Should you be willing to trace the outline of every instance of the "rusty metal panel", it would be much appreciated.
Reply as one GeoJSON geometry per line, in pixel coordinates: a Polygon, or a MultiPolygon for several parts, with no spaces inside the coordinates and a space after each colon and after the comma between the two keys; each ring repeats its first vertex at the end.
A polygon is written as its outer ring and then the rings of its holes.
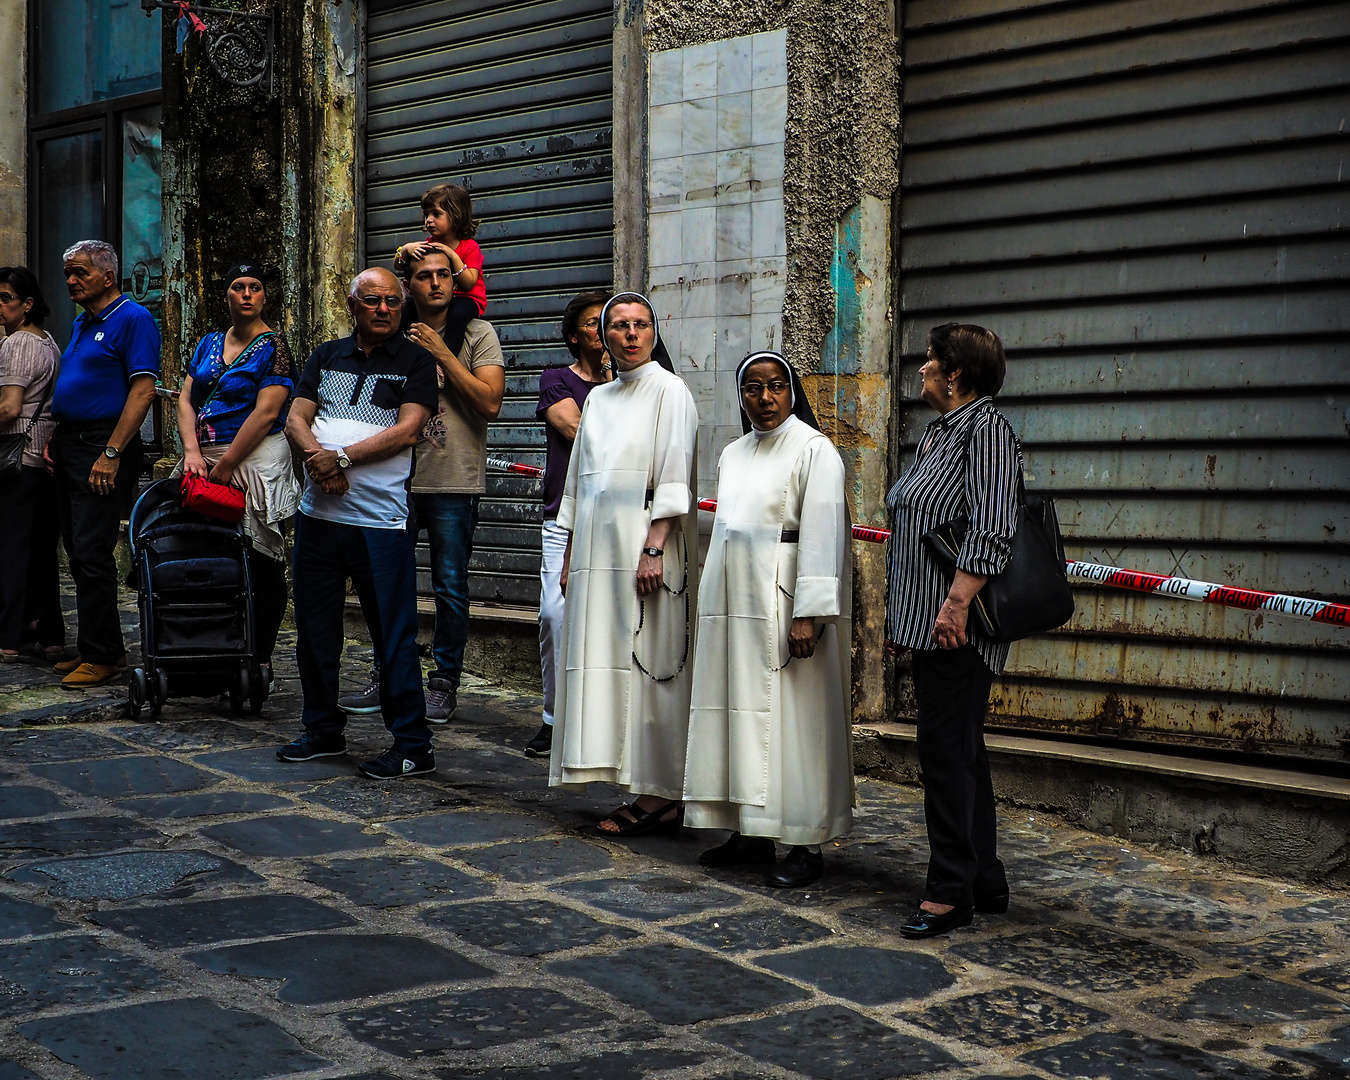
{"type": "MultiPolygon", "coordinates": [[[[500,415],[489,427],[489,452],[542,466],[544,437],[533,411],[539,370],[571,359],[557,339],[557,321],[567,300],[580,290],[609,288],[612,280],[612,5],[591,0],[545,0],[520,5],[494,0],[371,0],[367,22],[367,122],[365,212],[368,264],[389,265],[395,246],[420,234],[419,196],[434,183],[453,182],[469,188],[482,224],[476,238],[484,249],[489,318],[502,340],[507,366],[507,392],[500,415]]],[[[529,478],[488,476],[470,574],[470,596],[477,601],[533,606],[538,603],[539,485],[529,478]]],[[[430,590],[424,551],[418,589],[430,590]]]]}
{"type": "MultiPolygon", "coordinates": [[[[1350,116],[1350,5],[1276,0],[1107,0],[1071,4],[1029,0],[906,0],[903,6],[903,103],[897,323],[900,455],[906,461],[931,411],[915,399],[928,327],[949,320],[978,322],[999,332],[1008,347],[1009,373],[999,404],[1024,441],[1029,485],[1055,493],[1071,558],[1344,602],[1350,595],[1350,185],[1344,165],[1350,116]]],[[[1080,608],[1067,628],[1016,645],[992,707],[991,725],[1317,758],[1350,758],[1350,633],[1340,628],[1083,586],[1075,590],[1080,608]]]]}

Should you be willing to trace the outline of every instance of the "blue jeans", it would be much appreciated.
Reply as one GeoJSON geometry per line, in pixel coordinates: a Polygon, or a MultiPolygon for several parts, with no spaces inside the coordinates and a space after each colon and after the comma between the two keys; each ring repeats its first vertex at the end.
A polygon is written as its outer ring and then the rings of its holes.
{"type": "Polygon", "coordinates": [[[469,595],[468,568],[478,516],[479,496],[475,494],[413,493],[412,535],[422,528],[427,530],[430,550],[432,583],[436,606],[433,646],[434,668],[428,677],[446,680],[451,690],[458,690],[469,629],[469,595]]]}
{"type": "Polygon", "coordinates": [[[303,694],[302,721],[306,730],[324,737],[342,732],[348,717],[337,705],[339,671],[343,648],[343,616],[348,575],[353,580],[381,670],[380,694],[382,714],[398,751],[415,755],[431,750],[416,637],[416,571],[413,539],[405,530],[367,528],[308,517],[300,512],[295,518],[293,575],[298,668],[303,694]]]}

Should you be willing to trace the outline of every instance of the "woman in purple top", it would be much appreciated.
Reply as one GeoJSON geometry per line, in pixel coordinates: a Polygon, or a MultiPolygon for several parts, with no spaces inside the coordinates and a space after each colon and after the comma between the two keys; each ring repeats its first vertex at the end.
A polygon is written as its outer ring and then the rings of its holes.
{"type": "Polygon", "coordinates": [[[590,390],[609,379],[607,356],[600,333],[600,314],[610,294],[603,292],[586,292],[574,298],[565,308],[561,322],[561,338],[576,362],[567,367],[559,366],[546,369],[540,376],[540,395],[535,414],[545,421],[547,456],[544,484],[545,499],[542,538],[541,588],[539,631],[544,703],[541,729],[525,746],[526,755],[545,758],[551,752],[557,655],[563,623],[564,602],[560,587],[560,576],[568,534],[555,524],[583,403],[590,390]]]}

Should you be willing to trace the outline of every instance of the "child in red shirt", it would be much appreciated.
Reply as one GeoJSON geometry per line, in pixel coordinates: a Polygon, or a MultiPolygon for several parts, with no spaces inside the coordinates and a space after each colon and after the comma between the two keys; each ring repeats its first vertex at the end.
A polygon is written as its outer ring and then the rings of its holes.
{"type": "Polygon", "coordinates": [[[480,223],[472,217],[472,204],[468,191],[459,185],[443,184],[432,188],[423,195],[421,201],[427,240],[400,246],[395,255],[395,272],[401,274],[405,257],[419,259],[435,249],[449,258],[454,284],[451,304],[448,309],[444,336],[448,349],[457,355],[462,347],[468,322],[486,314],[486,290],[482,272],[483,258],[481,247],[472,239],[480,223]]]}

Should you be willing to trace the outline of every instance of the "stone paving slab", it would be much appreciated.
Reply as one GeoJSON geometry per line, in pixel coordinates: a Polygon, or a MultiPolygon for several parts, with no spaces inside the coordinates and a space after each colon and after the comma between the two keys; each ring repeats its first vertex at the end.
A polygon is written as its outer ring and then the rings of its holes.
{"type": "Polygon", "coordinates": [[[834,936],[837,932],[816,922],[776,911],[733,911],[669,927],[672,931],[701,945],[733,953],[771,950],[814,942],[834,936]]]}
{"type": "Polygon", "coordinates": [[[35,774],[87,796],[116,799],[128,796],[164,794],[200,789],[218,783],[220,777],[170,758],[155,756],[132,756],[100,761],[70,762],[34,766],[32,770],[35,774]]]}
{"type": "Polygon", "coordinates": [[[311,856],[381,847],[387,843],[386,837],[367,833],[363,825],[312,817],[301,814],[283,814],[205,827],[201,834],[250,856],[295,857],[311,856]]]}
{"type": "Polygon", "coordinates": [[[19,1065],[15,1062],[0,1060],[0,1080],[42,1080],[36,1074],[19,1065]]]}
{"type": "Polygon", "coordinates": [[[141,798],[125,800],[120,806],[143,818],[168,820],[256,813],[291,807],[295,805],[291,800],[263,792],[220,790],[185,795],[141,798]]]}
{"type": "Polygon", "coordinates": [[[138,851],[104,856],[78,857],[29,864],[6,875],[14,880],[44,886],[50,895],[79,899],[125,900],[154,894],[185,895],[221,883],[257,883],[265,880],[231,860],[200,851],[138,851]]]}
{"type": "Polygon", "coordinates": [[[74,924],[62,919],[54,912],[45,906],[9,896],[0,896],[0,940],[49,934],[71,929],[74,924]]]}
{"type": "Polygon", "coordinates": [[[304,897],[279,895],[253,895],[251,896],[98,912],[93,918],[97,923],[150,945],[172,948],[213,943],[230,940],[356,926],[356,920],[341,912],[304,897]]]}
{"type": "Polygon", "coordinates": [[[448,905],[427,910],[421,916],[427,925],[447,931],[474,945],[513,955],[534,956],[610,941],[627,941],[640,935],[634,930],[601,922],[585,913],[548,901],[524,900],[448,905]]]}
{"type": "Polygon", "coordinates": [[[549,970],[559,975],[581,979],[634,1008],[640,1009],[661,1023],[681,1025],[749,1013],[808,998],[809,993],[785,981],[748,969],[702,951],[669,944],[654,944],[598,956],[551,962],[549,970]]]}
{"type": "Polygon", "coordinates": [[[314,1005],[376,996],[432,984],[459,982],[490,976],[493,971],[444,948],[410,935],[378,934],[311,934],[272,941],[219,948],[186,954],[188,959],[211,971],[228,975],[284,980],[276,996],[285,1003],[314,1005]]]}
{"type": "Polygon", "coordinates": [[[20,854],[27,855],[82,853],[113,850],[130,846],[140,841],[162,838],[163,834],[128,817],[104,817],[67,818],[0,826],[0,855],[20,854]]]}
{"type": "Polygon", "coordinates": [[[433,848],[442,848],[493,843],[498,841],[534,838],[551,831],[552,824],[524,817],[518,813],[503,813],[461,811],[390,821],[384,825],[387,829],[408,840],[433,848]]]}
{"type": "Polygon", "coordinates": [[[1108,1013],[1077,1002],[1028,987],[1013,986],[951,999],[908,1018],[939,1035],[954,1036],[973,1045],[995,1048],[1015,1046],[1042,1041],[1050,1037],[1076,1033],[1081,1029],[1095,1027],[1111,1020],[1108,1013]]]}
{"type": "Polygon", "coordinates": [[[1175,1042],[1148,1037],[1128,1031],[1093,1033],[1071,1041],[1023,1055],[1021,1061],[1046,1069],[1055,1076],[1068,1078],[1089,1077],[1105,1080],[1257,1080],[1274,1080],[1275,1074],[1175,1042]]]}
{"type": "Polygon", "coordinates": [[[202,765],[247,780],[265,783],[293,783],[298,781],[324,779],[330,777],[357,775],[356,763],[346,757],[329,757],[303,762],[283,762],[275,758],[279,743],[195,755],[193,760],[202,765]]]}
{"type": "Polygon", "coordinates": [[[308,867],[303,872],[306,880],[347,897],[355,904],[384,908],[399,907],[434,899],[471,899],[492,894],[492,886],[453,867],[430,859],[407,856],[342,859],[308,867]]]}
{"type": "Polygon", "coordinates": [[[0,820],[40,817],[68,811],[69,807],[53,793],[42,788],[23,786],[0,787],[0,820]]]}
{"type": "Polygon", "coordinates": [[[838,1006],[829,1005],[707,1029],[706,1036],[757,1060],[821,1080],[892,1080],[897,1077],[928,1075],[959,1063],[953,1056],[932,1043],[895,1031],[863,1015],[838,1006]]]}
{"type": "Polygon", "coordinates": [[[865,1005],[889,1004],[932,995],[953,985],[956,979],[937,958],[920,952],[883,949],[868,946],[826,945],[776,955],[756,961],[757,965],[790,978],[817,986],[827,994],[865,1005]]]}
{"type": "Polygon", "coordinates": [[[498,845],[469,851],[459,855],[463,862],[486,873],[497,875],[514,882],[533,882],[604,870],[612,866],[612,859],[604,849],[572,838],[556,840],[537,840],[498,845]]]}
{"type": "Polygon", "coordinates": [[[744,899],[735,893],[700,882],[664,875],[645,874],[622,879],[608,878],[557,885],[554,890],[573,898],[615,914],[648,921],[657,921],[676,916],[702,912],[706,909],[739,905],[744,899]]]}
{"type": "Polygon", "coordinates": [[[219,1005],[199,997],[173,1001],[150,1002],[109,1010],[35,1021],[20,1026],[23,1034],[95,1080],[252,1080],[309,1071],[329,1064],[324,1058],[304,1048],[293,1036],[263,1017],[219,1005]]]}
{"type": "Polygon", "coordinates": [[[139,991],[159,989],[170,985],[169,980],[153,967],[136,957],[108,948],[93,936],[70,936],[7,943],[0,952],[0,1015],[12,1015],[34,1011],[54,1005],[67,1006],[113,1000],[139,991]]]}
{"type": "Polygon", "coordinates": [[[412,1058],[435,1051],[481,1049],[528,1038],[553,1037],[579,1029],[598,1026],[610,1019],[607,1015],[546,988],[522,992],[521,988],[495,986],[347,1013],[341,1020],[354,1037],[402,1058],[412,1058]]]}

